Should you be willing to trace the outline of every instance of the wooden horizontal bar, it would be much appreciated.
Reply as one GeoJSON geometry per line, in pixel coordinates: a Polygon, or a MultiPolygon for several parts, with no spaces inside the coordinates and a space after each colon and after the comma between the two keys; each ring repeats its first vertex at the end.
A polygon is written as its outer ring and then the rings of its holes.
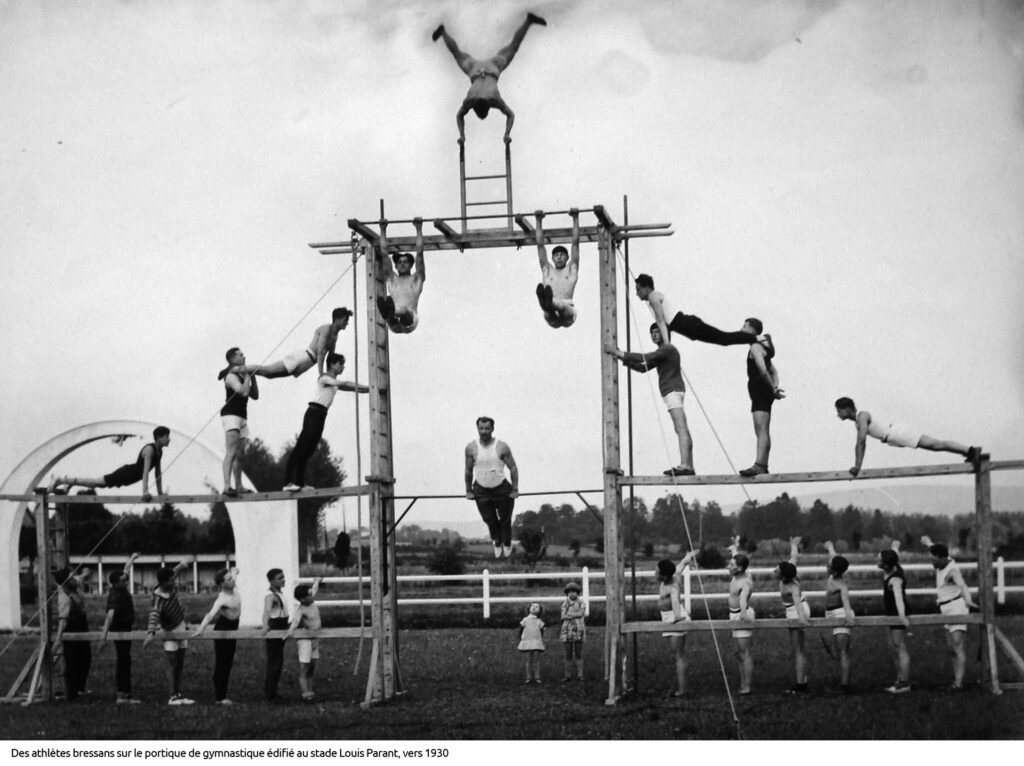
{"type": "Polygon", "coordinates": [[[346,222],[350,228],[364,238],[373,243],[377,242],[380,235],[369,227],[370,226],[356,219],[350,219],[346,222]]]}
{"type": "MultiPolygon", "coordinates": [[[[228,631],[217,631],[208,626],[199,637],[192,636],[194,629],[181,631],[159,631],[153,636],[153,641],[176,640],[246,639],[264,639],[283,638],[286,630],[273,630],[266,633],[260,628],[253,628],[228,631]]],[[[326,639],[372,637],[372,627],[368,625],[364,628],[355,627],[339,628],[323,628],[315,632],[305,629],[296,629],[291,638],[309,638],[326,639]]],[[[142,630],[122,632],[111,631],[107,636],[107,640],[145,640],[149,634],[142,630]]],[[[76,633],[64,633],[63,639],[70,641],[99,641],[103,639],[102,630],[76,633]]]]}
{"type": "Polygon", "coordinates": [[[508,205],[508,199],[500,199],[502,200],[487,201],[471,202],[466,203],[467,207],[494,206],[492,205],[508,205]]]}
{"type": "MultiPolygon", "coordinates": [[[[544,491],[518,492],[519,496],[536,496],[587,493],[596,493],[603,492],[603,489],[583,489],[579,490],[566,490],[544,491]]],[[[465,493],[459,494],[414,495],[394,495],[393,499],[454,499],[465,498],[465,493]]]]}
{"type": "Polygon", "coordinates": [[[2,494],[0,499],[21,502],[30,502],[39,501],[44,494],[49,502],[55,504],[183,504],[212,503],[218,502],[231,503],[239,503],[295,499],[328,498],[369,494],[369,487],[363,484],[350,487],[322,488],[292,492],[279,491],[269,492],[251,492],[235,496],[219,494],[169,495],[154,495],[146,501],[140,495],[75,495],[53,494],[41,492],[29,495],[2,494]]]}
{"type": "MultiPolygon", "coordinates": [[[[971,464],[959,463],[928,466],[912,466],[888,468],[862,469],[855,478],[848,470],[834,471],[762,474],[754,477],[745,477],[729,474],[724,475],[670,476],[622,476],[617,480],[621,486],[648,486],[752,484],[803,483],[838,481],[860,481],[868,479],[882,479],[967,474],[974,474],[974,468],[971,464]]],[[[988,462],[987,467],[991,471],[1024,469],[1024,461],[1012,460],[988,462]]]]}
{"type": "Polygon", "coordinates": [[[533,235],[535,238],[535,231],[532,225],[526,220],[525,216],[521,214],[514,215],[514,220],[527,235],[533,235]]]}
{"type": "Polygon", "coordinates": [[[465,176],[465,180],[480,180],[506,178],[506,174],[494,174],[490,175],[465,176]]]}
{"type": "MultiPolygon", "coordinates": [[[[801,627],[797,621],[784,618],[761,618],[746,622],[724,619],[708,620],[694,619],[690,622],[668,623],[654,621],[636,622],[626,622],[621,627],[621,633],[647,633],[676,632],[681,633],[717,630],[725,631],[740,630],[788,629],[801,627]]],[[[954,624],[983,624],[983,618],[979,613],[953,616],[939,615],[911,615],[909,618],[911,626],[930,626],[954,624]]],[[[853,628],[898,626],[903,624],[899,617],[879,616],[857,616],[852,625],[847,626],[853,628]]],[[[806,629],[827,629],[846,626],[843,619],[829,618],[812,618],[806,629]]]]}
{"type": "Polygon", "coordinates": [[[460,244],[460,236],[448,223],[440,219],[435,219],[432,224],[441,232],[443,237],[449,242],[455,245],[460,244]]]}

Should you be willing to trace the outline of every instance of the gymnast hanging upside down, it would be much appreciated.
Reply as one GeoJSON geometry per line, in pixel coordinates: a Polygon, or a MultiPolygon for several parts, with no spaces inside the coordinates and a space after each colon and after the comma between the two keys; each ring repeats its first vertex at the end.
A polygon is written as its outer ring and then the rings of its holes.
{"type": "Polygon", "coordinates": [[[457,115],[460,145],[465,142],[465,115],[472,109],[481,120],[486,118],[491,107],[496,108],[506,116],[504,139],[506,143],[510,142],[510,133],[515,117],[513,112],[503,100],[498,90],[497,82],[501,73],[508,67],[519,48],[530,26],[534,24],[546,26],[546,20],[530,12],[525,21],[516,31],[511,42],[492,57],[485,59],[476,59],[461,50],[441,23],[432,34],[432,41],[442,38],[460,68],[471,79],[471,85],[457,115]]]}

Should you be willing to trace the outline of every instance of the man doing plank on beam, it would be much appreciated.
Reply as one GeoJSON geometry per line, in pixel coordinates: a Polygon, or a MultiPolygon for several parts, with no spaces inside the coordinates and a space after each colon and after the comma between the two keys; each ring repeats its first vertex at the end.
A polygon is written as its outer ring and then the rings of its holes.
{"type": "Polygon", "coordinates": [[[870,436],[890,446],[925,449],[932,451],[943,451],[961,455],[976,466],[983,457],[979,447],[967,446],[958,442],[941,440],[923,434],[904,424],[893,422],[888,419],[874,416],[867,410],[858,410],[853,400],[848,397],[841,397],[835,401],[837,417],[841,420],[849,420],[855,422],[857,429],[857,438],[855,448],[855,465],[848,470],[854,477],[859,474],[864,458],[866,447],[866,438],[870,436]]]}
{"type": "Polygon", "coordinates": [[[135,463],[127,464],[100,478],[83,478],[67,476],[52,478],[49,491],[54,492],[58,486],[65,485],[69,488],[76,486],[95,488],[105,488],[126,486],[142,481],[142,497],[148,501],[152,496],[149,491],[149,477],[151,470],[154,474],[157,495],[163,495],[161,465],[162,451],[170,444],[170,429],[164,426],[159,426],[153,430],[153,441],[142,448],[135,463]]]}

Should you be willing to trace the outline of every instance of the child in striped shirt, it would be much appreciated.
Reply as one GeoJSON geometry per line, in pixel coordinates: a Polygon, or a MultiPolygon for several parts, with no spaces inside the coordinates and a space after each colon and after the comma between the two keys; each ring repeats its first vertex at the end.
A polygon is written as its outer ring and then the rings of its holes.
{"type": "MultiPolygon", "coordinates": [[[[177,595],[177,574],[188,566],[184,561],[173,567],[161,567],[157,572],[158,587],[153,591],[153,599],[148,621],[148,634],[143,645],[144,649],[155,636],[158,629],[167,632],[182,632],[186,629],[185,613],[177,595]]],[[[194,705],[194,700],[185,697],[180,691],[180,685],[183,672],[187,642],[183,639],[164,639],[163,645],[167,662],[166,675],[170,692],[169,705],[194,705]]]]}

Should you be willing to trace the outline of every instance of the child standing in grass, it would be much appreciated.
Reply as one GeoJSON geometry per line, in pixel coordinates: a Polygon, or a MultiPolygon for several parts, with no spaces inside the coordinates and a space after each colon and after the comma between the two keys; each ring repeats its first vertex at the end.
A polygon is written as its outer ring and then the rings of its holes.
{"type": "MultiPolygon", "coordinates": [[[[311,586],[304,584],[297,585],[294,590],[294,597],[298,603],[285,638],[290,638],[296,629],[305,629],[315,633],[321,628],[321,618],[315,598],[322,578],[317,577],[311,586]]],[[[319,657],[318,638],[297,638],[297,648],[300,667],[299,684],[303,701],[312,703],[315,699],[312,684],[316,661],[319,657]]]]}
{"type": "MultiPolygon", "coordinates": [[[[826,583],[825,610],[825,617],[844,620],[844,625],[832,628],[833,642],[840,664],[840,690],[845,693],[850,693],[850,671],[851,667],[850,654],[851,628],[855,619],[850,599],[848,586],[844,576],[849,566],[848,559],[837,554],[832,541],[826,541],[825,545],[830,558],[826,568],[828,576],[826,583]]],[[[832,656],[832,647],[826,643],[826,648],[832,656]]]]}
{"type": "Polygon", "coordinates": [[[582,648],[585,637],[585,627],[586,603],[580,598],[581,588],[576,582],[571,581],[563,588],[566,598],[561,607],[561,626],[559,638],[564,648],[564,660],[565,664],[563,682],[571,681],[575,675],[580,681],[584,680],[582,657],[582,648]]]}
{"type": "Polygon", "coordinates": [[[909,606],[906,599],[905,573],[899,563],[899,541],[894,539],[890,549],[881,551],[878,557],[878,567],[883,571],[883,604],[885,616],[899,617],[900,624],[888,626],[890,653],[894,663],[897,676],[896,681],[885,691],[892,694],[902,694],[910,691],[910,658],[906,643],[906,638],[910,624],[909,617],[909,606]]]}
{"type": "Polygon", "coordinates": [[[797,622],[798,626],[789,629],[791,647],[793,654],[795,670],[795,683],[788,692],[793,693],[806,693],[808,689],[806,670],[805,637],[805,628],[810,626],[809,615],[809,608],[803,596],[797,573],[797,565],[800,537],[790,537],[791,550],[790,559],[780,563],[776,569],[776,574],[780,582],[780,592],[787,619],[797,622]]]}
{"type": "MultiPolygon", "coordinates": [[[[691,550],[677,565],[667,558],[658,562],[657,578],[659,583],[658,603],[660,615],[663,622],[671,624],[690,621],[690,617],[681,601],[680,579],[684,569],[694,560],[694,554],[691,550]]],[[[668,637],[674,660],[676,679],[676,689],[669,694],[673,697],[685,696],[685,679],[686,663],[685,659],[686,633],[663,633],[662,635],[668,637]]]]}
{"type": "MultiPolygon", "coordinates": [[[[158,587],[154,590],[152,605],[148,621],[148,633],[143,645],[144,649],[152,640],[159,629],[165,632],[180,632],[186,630],[185,612],[178,598],[177,583],[177,574],[188,566],[184,561],[173,567],[162,567],[157,570],[158,587]]],[[[186,697],[181,693],[181,682],[187,648],[187,640],[166,638],[163,643],[167,665],[166,674],[170,695],[168,705],[193,705],[195,701],[186,697]]]]}
{"type": "Polygon", "coordinates": [[[540,684],[539,671],[539,658],[541,653],[545,651],[543,636],[544,623],[541,619],[542,610],[539,603],[530,603],[529,614],[520,621],[521,635],[518,650],[526,653],[526,677],[525,684],[540,684]]]}
{"type": "MultiPolygon", "coordinates": [[[[238,572],[237,568],[218,570],[213,579],[220,590],[218,596],[210,610],[193,633],[193,637],[199,637],[210,622],[216,619],[214,631],[233,631],[238,630],[241,606],[241,599],[236,587],[238,572]]],[[[227,697],[228,684],[233,665],[237,641],[233,639],[214,639],[215,662],[213,676],[216,704],[223,705],[235,704],[227,697]]]]}

